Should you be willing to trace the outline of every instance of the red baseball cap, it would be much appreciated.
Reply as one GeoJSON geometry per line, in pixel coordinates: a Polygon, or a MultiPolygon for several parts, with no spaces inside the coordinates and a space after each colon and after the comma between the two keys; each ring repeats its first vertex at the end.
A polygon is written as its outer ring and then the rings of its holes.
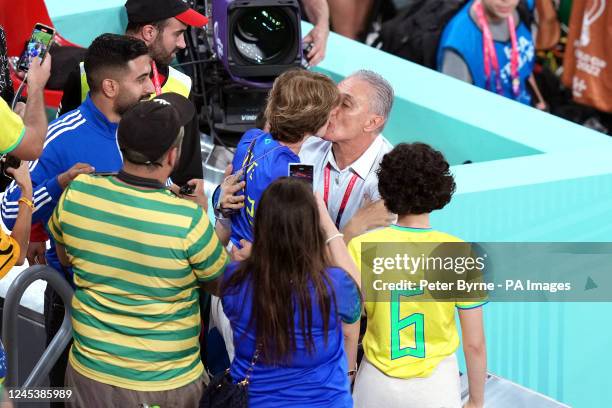
{"type": "Polygon", "coordinates": [[[188,8],[187,10],[179,14],[174,16],[176,18],[180,21],[189,26],[198,27],[203,27],[208,24],[208,18],[191,8],[188,8]]]}

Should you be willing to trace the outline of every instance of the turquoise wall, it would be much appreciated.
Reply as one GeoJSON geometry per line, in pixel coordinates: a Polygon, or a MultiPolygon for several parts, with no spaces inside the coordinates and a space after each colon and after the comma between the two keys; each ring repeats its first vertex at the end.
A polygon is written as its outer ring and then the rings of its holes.
{"type": "MultiPolygon", "coordinates": [[[[526,242],[571,242],[612,241],[612,138],[519,104],[354,42],[331,35],[328,56],[320,69],[338,80],[361,68],[372,69],[387,78],[395,87],[396,99],[390,122],[384,133],[394,144],[404,141],[423,141],[441,150],[450,161],[457,183],[457,191],[451,203],[443,210],[433,214],[432,221],[435,228],[449,232],[469,241],[526,242]],[[474,164],[460,165],[467,160],[472,160],[474,164]]],[[[612,364],[612,330],[608,322],[612,312],[612,303],[491,303],[485,307],[485,327],[489,358],[489,371],[575,407],[612,407],[612,394],[608,371],[612,364]]],[[[463,355],[459,353],[463,369],[463,355]]]]}
{"type": "MultiPolygon", "coordinates": [[[[451,205],[432,216],[435,227],[471,241],[612,241],[612,141],[609,137],[513,102],[357,43],[332,34],[329,41],[327,58],[318,68],[338,80],[361,68],[370,69],[380,73],[392,83],[396,92],[396,102],[384,135],[394,144],[404,141],[424,141],[443,151],[453,166],[458,188],[451,205]],[[470,159],[474,164],[460,165],[470,159]]],[[[608,323],[612,314],[612,303],[498,303],[485,306],[485,319],[490,371],[576,407],[612,407],[612,389],[609,385],[609,369],[612,365],[612,328],[608,323]]],[[[47,0],[51,14],[61,34],[85,46],[97,35],[105,31],[120,32],[126,24],[121,9],[125,0],[108,0],[92,3],[73,0],[47,0]]]]}

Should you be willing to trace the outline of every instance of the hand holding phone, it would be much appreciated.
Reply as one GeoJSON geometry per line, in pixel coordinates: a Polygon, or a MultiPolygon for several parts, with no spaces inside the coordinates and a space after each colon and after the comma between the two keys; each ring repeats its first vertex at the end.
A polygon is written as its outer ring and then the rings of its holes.
{"type": "Polygon", "coordinates": [[[40,23],[37,23],[34,28],[32,34],[18,63],[18,70],[28,72],[33,62],[37,57],[43,62],[54,39],[55,31],[52,27],[49,27],[40,23]]]}
{"type": "Polygon", "coordinates": [[[27,81],[29,92],[31,93],[37,90],[44,90],[45,87],[50,77],[51,71],[51,54],[47,53],[46,58],[42,62],[38,57],[33,61],[31,66],[27,75],[27,81]]]}

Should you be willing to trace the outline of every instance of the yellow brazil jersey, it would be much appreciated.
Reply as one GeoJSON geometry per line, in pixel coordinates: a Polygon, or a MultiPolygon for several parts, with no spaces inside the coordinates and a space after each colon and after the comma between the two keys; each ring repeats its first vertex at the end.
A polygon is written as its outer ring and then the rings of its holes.
{"type": "MultiPolygon", "coordinates": [[[[486,302],[409,302],[411,292],[407,291],[391,291],[391,301],[381,301],[375,302],[365,299],[365,309],[367,316],[367,328],[363,343],[364,352],[369,362],[387,375],[398,378],[428,377],[439,362],[456,351],[459,344],[459,339],[455,319],[455,308],[469,309],[480,306],[486,302]]],[[[461,240],[451,235],[429,229],[418,229],[394,226],[387,228],[376,230],[353,239],[349,245],[349,252],[359,268],[361,268],[361,243],[444,242],[461,242],[461,240]]]]}
{"type": "Polygon", "coordinates": [[[21,141],[25,132],[25,127],[20,117],[12,111],[6,102],[1,97],[0,99],[0,154],[5,154],[10,152],[16,148],[21,141]]]}
{"type": "Polygon", "coordinates": [[[16,263],[19,257],[20,253],[20,249],[19,245],[11,236],[7,234],[0,228],[0,279],[6,275],[16,263]]]}

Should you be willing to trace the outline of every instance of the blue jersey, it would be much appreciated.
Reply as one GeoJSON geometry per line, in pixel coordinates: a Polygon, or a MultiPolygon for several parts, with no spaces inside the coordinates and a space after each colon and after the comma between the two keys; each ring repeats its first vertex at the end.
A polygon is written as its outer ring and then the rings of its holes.
{"type": "MultiPolygon", "coordinates": [[[[483,41],[483,33],[471,16],[469,11],[474,3],[473,0],[467,3],[456,16],[452,18],[444,30],[441,38],[437,56],[439,71],[442,67],[445,50],[452,50],[462,57],[469,69],[474,85],[496,92],[494,78],[487,84],[484,66],[483,41]]],[[[533,38],[529,29],[521,20],[516,28],[519,58],[519,70],[518,74],[520,82],[518,96],[514,95],[512,88],[511,67],[511,54],[512,46],[510,40],[504,42],[494,41],[496,54],[499,62],[501,82],[504,96],[525,104],[531,104],[531,96],[526,85],[528,79],[533,71],[535,60],[535,48],[533,38]]],[[[532,2],[528,1],[528,7],[532,7],[532,2]]]]}
{"type": "Polygon", "coordinates": [[[287,147],[282,145],[269,134],[259,129],[253,129],[246,132],[239,142],[232,164],[235,174],[244,167],[244,179],[246,183],[244,191],[239,192],[238,195],[245,195],[245,207],[232,216],[232,229],[231,240],[234,245],[241,247],[239,243],[241,239],[253,242],[253,226],[256,209],[262,194],[272,182],[281,177],[288,176],[288,168],[290,163],[300,163],[300,158],[287,147]]]}
{"type": "MultiPolygon", "coordinates": [[[[361,314],[361,297],[357,285],[347,272],[339,268],[331,267],[325,271],[329,279],[329,288],[334,293],[330,316],[325,316],[318,306],[317,296],[312,284],[310,292],[312,311],[312,332],[314,347],[312,354],[307,351],[305,340],[300,327],[300,313],[294,305],[294,323],[296,350],[291,356],[288,363],[269,365],[262,361],[256,362],[251,374],[248,395],[250,408],[269,407],[311,408],[318,407],[353,408],[348,375],[348,364],[344,348],[342,323],[352,324],[360,320],[361,314]],[[323,321],[329,317],[329,325],[325,334],[323,321]]],[[[232,327],[235,350],[235,357],[231,365],[230,373],[235,383],[244,379],[250,366],[256,347],[256,335],[252,312],[253,296],[259,295],[251,290],[250,279],[237,286],[231,288],[223,294],[222,300],[223,308],[232,327]]],[[[228,266],[223,277],[226,282],[235,272],[239,264],[233,263],[228,266]]],[[[292,306],[288,298],[287,306],[292,306]]]]}
{"type": "MultiPolygon", "coordinates": [[[[42,154],[39,159],[30,164],[30,170],[33,187],[33,199],[35,206],[32,216],[32,224],[42,222],[45,227],[63,191],[58,181],[58,176],[68,170],[77,163],[86,163],[92,165],[96,172],[118,172],[122,166],[122,157],[117,142],[116,134],[118,125],[109,121],[88,96],[79,108],[60,117],[49,125],[48,131],[42,154]]],[[[2,204],[2,217],[7,228],[13,229],[19,209],[20,188],[13,181],[5,193],[2,204]]],[[[51,238],[51,247],[46,254],[48,264],[60,272],[62,269],[56,254],[54,243],[51,238]]]]}

